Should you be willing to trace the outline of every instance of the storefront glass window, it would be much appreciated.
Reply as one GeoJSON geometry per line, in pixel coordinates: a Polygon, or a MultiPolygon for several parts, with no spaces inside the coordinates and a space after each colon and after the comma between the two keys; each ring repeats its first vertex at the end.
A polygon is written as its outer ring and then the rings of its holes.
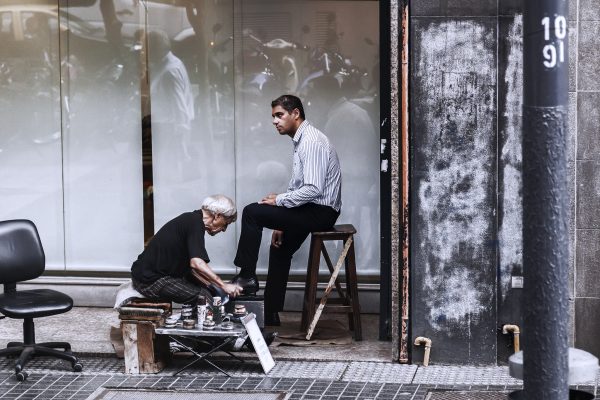
{"type": "Polygon", "coordinates": [[[34,221],[38,228],[44,244],[48,269],[64,269],[64,252],[61,115],[59,41],[56,30],[52,30],[48,20],[56,15],[57,7],[50,2],[46,3],[39,1],[33,6],[17,2],[8,6],[4,1],[0,6],[0,16],[2,23],[0,42],[0,120],[2,124],[0,131],[0,219],[16,219],[25,218],[34,221]]]}
{"type": "MultiPolygon", "coordinates": [[[[285,93],[297,94],[303,101],[307,120],[320,129],[330,138],[339,155],[343,176],[342,195],[343,207],[338,223],[353,223],[358,231],[356,241],[359,273],[379,274],[379,134],[377,123],[379,119],[378,77],[378,3],[370,1],[291,1],[281,2],[270,0],[242,1],[236,2],[236,139],[237,190],[238,201],[241,205],[256,201],[269,193],[279,193],[285,191],[291,175],[292,144],[288,137],[281,137],[271,124],[270,101],[285,93]]],[[[293,258],[292,270],[302,274],[306,272],[309,239],[293,258]]],[[[258,269],[266,272],[271,231],[265,230],[258,269]]],[[[320,264],[326,270],[325,261],[320,264]]]]}
{"type": "Polygon", "coordinates": [[[143,9],[132,2],[115,2],[115,10],[98,7],[61,7],[61,40],[62,94],[64,105],[62,116],[63,143],[64,209],[66,268],[82,270],[127,270],[143,244],[141,126],[141,102],[140,79],[142,72],[139,52],[136,48],[135,33],[143,27],[143,9]],[[125,21],[120,21],[120,36],[111,30],[118,15],[126,16],[125,21]]]}
{"type": "MultiPolygon", "coordinates": [[[[183,212],[199,208],[202,197],[219,192],[235,198],[239,210],[269,193],[285,191],[291,172],[292,144],[288,137],[280,137],[271,124],[270,101],[284,93],[296,94],[303,99],[308,120],[327,134],[339,153],[343,175],[343,209],[339,223],[352,223],[358,228],[357,251],[359,274],[379,274],[379,48],[378,3],[374,1],[288,1],[260,0],[94,1],[76,0],[59,7],[56,1],[44,5],[0,6],[2,42],[0,64],[0,112],[7,123],[0,134],[1,218],[31,218],[39,225],[50,264],[55,268],[99,271],[128,270],[148,237],[170,219],[183,212]]],[[[240,225],[206,241],[213,266],[219,273],[231,273],[240,225]]],[[[305,273],[308,243],[294,258],[293,272],[305,273]]],[[[270,232],[265,231],[258,272],[266,272],[270,232]]]]}
{"type": "MultiPolygon", "coordinates": [[[[236,199],[234,128],[235,108],[233,102],[233,56],[232,29],[233,1],[207,2],[189,2],[182,6],[162,6],[148,1],[147,55],[149,78],[149,104],[144,105],[145,116],[151,115],[153,166],[154,224],[156,228],[183,212],[199,209],[202,199],[210,194],[221,193],[236,199]]],[[[232,263],[236,246],[237,235],[235,229],[230,229],[206,241],[212,267],[224,272],[233,272],[232,263]]]]}

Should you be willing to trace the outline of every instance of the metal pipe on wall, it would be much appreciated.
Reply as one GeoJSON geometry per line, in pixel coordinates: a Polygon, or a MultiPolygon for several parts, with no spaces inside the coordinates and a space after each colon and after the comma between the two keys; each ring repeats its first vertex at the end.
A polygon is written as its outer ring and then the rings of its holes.
{"type": "Polygon", "coordinates": [[[568,85],[568,0],[529,0],[524,2],[524,78],[523,127],[523,242],[524,288],[523,304],[524,316],[524,399],[567,399],[569,395],[568,374],[568,224],[567,149],[568,85]]]}
{"type": "Polygon", "coordinates": [[[516,325],[507,324],[503,326],[502,331],[503,334],[512,334],[513,336],[513,345],[514,353],[518,353],[520,350],[520,330],[518,326],[516,325]]]}
{"type": "Polygon", "coordinates": [[[431,339],[424,337],[420,336],[416,338],[415,339],[414,345],[417,346],[423,345],[425,349],[424,351],[423,366],[426,367],[428,366],[430,357],[430,352],[432,344],[432,343],[431,339]]]}

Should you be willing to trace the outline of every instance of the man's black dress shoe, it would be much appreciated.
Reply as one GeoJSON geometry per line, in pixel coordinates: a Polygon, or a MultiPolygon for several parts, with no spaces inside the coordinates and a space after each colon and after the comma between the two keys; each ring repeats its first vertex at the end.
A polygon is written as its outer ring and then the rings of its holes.
{"type": "Polygon", "coordinates": [[[243,295],[255,295],[259,288],[258,280],[255,274],[248,278],[242,276],[239,274],[232,278],[231,283],[239,285],[243,290],[243,295]]]}
{"type": "Polygon", "coordinates": [[[273,312],[269,313],[265,312],[264,317],[264,325],[267,326],[279,326],[281,325],[278,312],[273,312]]]}

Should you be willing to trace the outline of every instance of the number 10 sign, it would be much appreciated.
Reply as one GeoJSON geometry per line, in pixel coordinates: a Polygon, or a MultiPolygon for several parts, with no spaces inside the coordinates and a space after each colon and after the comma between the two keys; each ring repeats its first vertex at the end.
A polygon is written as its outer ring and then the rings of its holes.
{"type": "Polygon", "coordinates": [[[544,59],[543,63],[546,68],[554,68],[559,63],[563,63],[565,59],[565,47],[564,40],[567,34],[567,22],[565,16],[559,15],[552,20],[550,17],[546,17],[542,18],[541,23],[544,29],[544,39],[546,43],[544,46],[542,51],[544,59]]]}

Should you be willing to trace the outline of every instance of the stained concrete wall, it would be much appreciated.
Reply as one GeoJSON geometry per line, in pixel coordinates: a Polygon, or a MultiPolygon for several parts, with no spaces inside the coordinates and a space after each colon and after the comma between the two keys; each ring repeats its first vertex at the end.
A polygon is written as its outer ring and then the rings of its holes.
{"type": "MultiPolygon", "coordinates": [[[[411,67],[410,96],[412,209],[411,214],[411,337],[426,336],[433,340],[432,363],[504,364],[511,353],[511,339],[500,332],[504,323],[522,325],[521,304],[522,289],[514,284],[522,275],[522,209],[521,150],[522,64],[522,37],[523,19],[519,1],[477,1],[426,0],[411,3],[411,67]]],[[[600,89],[600,69],[594,61],[600,56],[600,9],[591,13],[598,0],[580,1],[580,11],[575,0],[570,0],[570,117],[569,164],[572,206],[570,249],[573,256],[577,237],[577,257],[571,257],[572,280],[569,284],[574,298],[575,342],[583,345],[582,336],[600,342],[590,333],[589,322],[577,324],[581,316],[597,313],[600,306],[600,287],[581,274],[594,274],[596,261],[600,261],[600,245],[590,245],[600,241],[600,213],[594,213],[600,203],[600,146],[596,136],[600,127],[600,94],[588,91],[600,89]],[[585,136],[588,142],[588,160],[584,163],[575,139],[585,136]],[[585,133],[577,123],[576,115],[587,119],[585,133]],[[581,32],[583,20],[578,19],[578,12],[586,14],[586,33],[581,32]],[[588,47],[577,43],[577,26],[588,47]],[[581,256],[580,248],[594,255],[581,256]],[[584,93],[580,93],[583,80],[587,86],[584,93]],[[582,235],[588,242],[582,248],[582,235]],[[581,196],[584,189],[592,193],[581,196]],[[591,181],[581,187],[584,179],[591,181]],[[583,97],[588,109],[583,109],[583,97]],[[592,122],[589,115],[597,115],[592,122]],[[582,225],[582,217],[589,225],[582,225]],[[583,67],[585,75],[578,73],[583,67]],[[590,56],[595,50],[596,58],[590,56]]],[[[421,359],[421,350],[413,347],[413,360],[421,359]]]]}
{"type": "Polygon", "coordinates": [[[412,332],[416,335],[430,337],[435,345],[435,361],[461,361],[472,363],[491,363],[490,352],[496,345],[495,325],[496,279],[495,215],[496,209],[495,191],[497,172],[496,154],[497,80],[496,71],[497,21],[487,17],[452,18],[412,17],[412,53],[411,126],[413,150],[412,177],[413,230],[412,249],[413,290],[412,295],[412,332]]]}
{"type": "Polygon", "coordinates": [[[571,94],[575,105],[572,121],[576,122],[577,144],[575,167],[576,199],[575,203],[576,213],[575,233],[576,237],[575,255],[574,288],[575,345],[600,357],[600,60],[600,3],[596,0],[579,0],[579,5],[570,26],[572,28],[571,43],[575,46],[576,68],[572,68],[572,76],[571,94]]]}

